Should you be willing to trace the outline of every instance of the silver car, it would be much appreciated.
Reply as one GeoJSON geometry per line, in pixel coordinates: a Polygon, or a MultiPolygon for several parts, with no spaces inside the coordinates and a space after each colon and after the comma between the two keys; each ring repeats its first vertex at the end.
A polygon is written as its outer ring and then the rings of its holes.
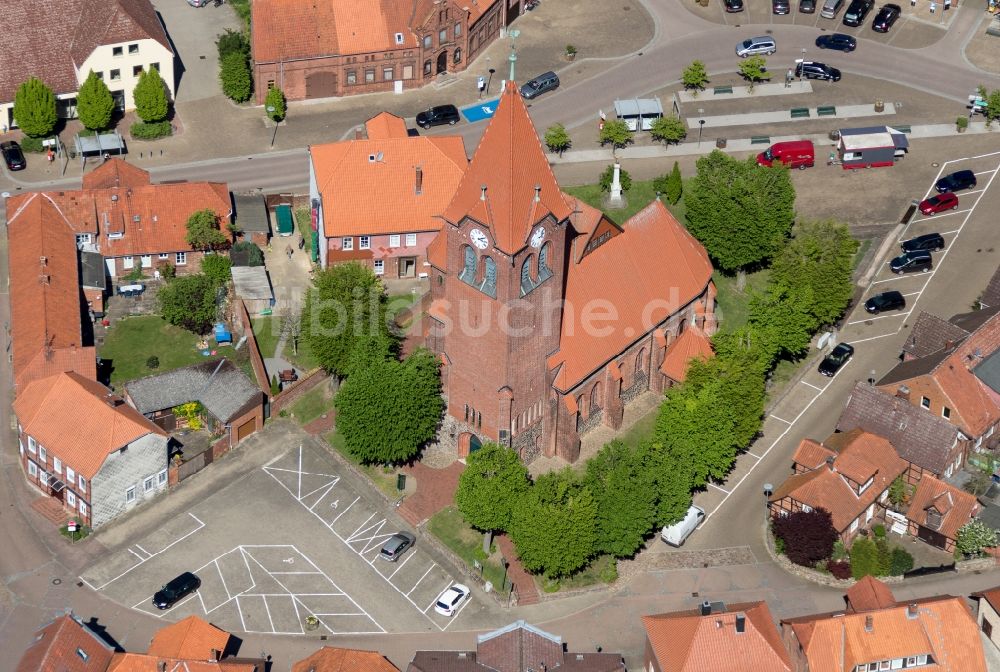
{"type": "Polygon", "coordinates": [[[742,58],[744,58],[755,55],[770,55],[776,53],[776,43],[773,37],[767,36],[760,36],[747,39],[741,42],[736,45],[736,54],[742,58]]]}
{"type": "Polygon", "coordinates": [[[409,548],[415,543],[415,537],[408,532],[400,531],[395,534],[387,540],[380,550],[380,557],[384,560],[394,562],[409,548]]]}

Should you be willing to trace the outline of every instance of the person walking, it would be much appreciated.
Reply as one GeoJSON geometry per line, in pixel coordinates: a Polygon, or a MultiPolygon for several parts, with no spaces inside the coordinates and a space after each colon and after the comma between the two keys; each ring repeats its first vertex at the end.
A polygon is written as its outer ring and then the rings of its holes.
{"type": "Polygon", "coordinates": [[[289,260],[292,258],[293,253],[293,249],[291,245],[290,244],[286,246],[286,254],[289,260]]]}

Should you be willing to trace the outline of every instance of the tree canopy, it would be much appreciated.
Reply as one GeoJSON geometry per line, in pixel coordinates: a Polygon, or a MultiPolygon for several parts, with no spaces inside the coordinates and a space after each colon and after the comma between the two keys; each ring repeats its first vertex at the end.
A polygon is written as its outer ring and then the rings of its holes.
{"type": "Polygon", "coordinates": [[[642,545],[657,520],[657,492],[653,486],[653,476],[649,470],[644,451],[633,451],[620,441],[614,441],[605,445],[594,457],[587,461],[584,483],[592,494],[597,505],[595,551],[607,553],[619,558],[632,556],[642,545]]]}
{"type": "Polygon", "coordinates": [[[774,535],[783,541],[786,555],[794,563],[802,566],[813,567],[820,561],[830,558],[833,552],[834,543],[839,537],[833,525],[831,513],[821,508],[807,512],[799,511],[774,519],[772,525],[774,535]]]}
{"type": "Polygon", "coordinates": [[[466,469],[461,474],[455,498],[457,506],[469,524],[482,531],[505,531],[509,529],[514,508],[528,490],[530,482],[528,472],[517,453],[512,449],[493,443],[487,443],[468,456],[466,469]]]}
{"type": "Polygon", "coordinates": [[[155,67],[140,72],[138,81],[133,91],[133,96],[137,114],[144,122],[151,123],[166,119],[169,108],[169,103],[166,92],[166,88],[162,78],[155,67]]]}
{"type": "Polygon", "coordinates": [[[549,150],[557,153],[561,156],[564,151],[569,148],[571,144],[571,140],[565,128],[562,124],[557,123],[546,129],[544,136],[544,141],[549,150]]]}
{"type": "Polygon", "coordinates": [[[214,254],[203,257],[201,265],[201,271],[219,285],[223,285],[230,280],[232,263],[229,257],[219,254],[214,254]]]}
{"type": "Polygon", "coordinates": [[[252,78],[250,68],[245,54],[239,51],[231,51],[220,58],[220,71],[219,76],[223,92],[227,97],[236,102],[243,102],[249,99],[252,93],[252,78]]]}
{"type": "Polygon", "coordinates": [[[650,130],[650,134],[653,139],[668,144],[675,144],[684,140],[687,135],[687,128],[683,121],[674,115],[659,117],[652,124],[650,130]]]}
{"type": "Polygon", "coordinates": [[[30,137],[38,138],[48,136],[54,129],[58,121],[56,99],[53,91],[38,78],[32,77],[20,85],[15,95],[14,108],[14,117],[21,130],[30,137]]]}
{"type": "Polygon", "coordinates": [[[272,87],[267,93],[265,100],[265,109],[273,108],[273,111],[267,111],[268,116],[275,122],[279,122],[285,118],[286,114],[286,99],[282,90],[277,87],[272,87]]]}
{"type": "Polygon", "coordinates": [[[216,300],[217,282],[203,273],[174,278],[160,289],[157,295],[161,316],[168,322],[198,334],[207,333],[215,321],[216,315],[216,300]]]}
{"type": "Polygon", "coordinates": [[[705,65],[701,60],[695,60],[682,71],[682,84],[687,89],[692,89],[696,91],[702,90],[709,81],[705,65]]]}
{"type": "Polygon", "coordinates": [[[611,144],[613,149],[622,148],[633,142],[634,133],[628,127],[626,122],[622,120],[605,121],[603,128],[599,131],[599,140],[601,145],[611,144]]]}
{"type": "Polygon", "coordinates": [[[107,85],[91,70],[85,81],[80,87],[77,96],[77,113],[80,121],[88,130],[103,130],[109,127],[115,107],[114,99],[107,85]]]}
{"type": "Polygon", "coordinates": [[[219,228],[219,219],[216,212],[206,208],[193,213],[187,220],[185,241],[197,250],[210,250],[223,247],[229,243],[228,237],[219,228]]]}

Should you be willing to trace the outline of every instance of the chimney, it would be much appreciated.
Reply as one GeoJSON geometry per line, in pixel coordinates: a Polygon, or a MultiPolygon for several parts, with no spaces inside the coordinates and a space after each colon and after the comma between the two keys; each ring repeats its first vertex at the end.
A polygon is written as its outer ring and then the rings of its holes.
{"type": "Polygon", "coordinates": [[[39,278],[40,284],[45,285],[49,285],[50,283],[50,275],[46,274],[42,274],[39,278]]]}
{"type": "Polygon", "coordinates": [[[706,600],[702,602],[700,608],[700,612],[702,616],[706,616],[712,614],[712,606],[710,600],[706,600]]]}
{"type": "Polygon", "coordinates": [[[167,666],[167,662],[165,661],[159,661],[157,666],[158,672],[166,672],[167,666]]]}
{"type": "Polygon", "coordinates": [[[540,196],[541,186],[540,184],[536,184],[534,188],[535,192],[534,199],[535,203],[540,201],[540,196]]]}
{"type": "Polygon", "coordinates": [[[833,456],[828,456],[826,459],[826,464],[828,468],[830,471],[834,471],[834,467],[835,457],[833,456]]]}
{"type": "Polygon", "coordinates": [[[41,266],[46,266],[47,264],[47,257],[45,256],[41,256],[40,255],[39,260],[41,266]]]}
{"type": "Polygon", "coordinates": [[[918,615],[918,607],[917,603],[910,603],[907,608],[907,618],[912,619],[916,619],[918,615]]]}
{"type": "Polygon", "coordinates": [[[482,183],[481,187],[481,193],[480,200],[485,202],[486,198],[487,185],[482,183]]]}
{"type": "Polygon", "coordinates": [[[212,648],[210,654],[212,662],[213,661],[218,661],[220,658],[220,653],[218,649],[212,648]]]}
{"type": "Polygon", "coordinates": [[[910,389],[905,385],[900,385],[897,390],[896,395],[899,398],[909,401],[910,399],[910,389]]]}
{"type": "Polygon", "coordinates": [[[422,193],[423,171],[421,166],[415,166],[415,195],[421,195],[422,193]]]}
{"type": "Polygon", "coordinates": [[[736,633],[744,633],[746,629],[745,625],[746,621],[746,614],[741,612],[736,615],[735,623],[736,633]]]}
{"type": "Polygon", "coordinates": [[[865,619],[865,631],[870,633],[873,629],[873,615],[867,615],[865,619]]]}
{"type": "Polygon", "coordinates": [[[947,339],[945,343],[945,350],[949,350],[953,349],[955,345],[955,341],[951,339],[947,339]]]}

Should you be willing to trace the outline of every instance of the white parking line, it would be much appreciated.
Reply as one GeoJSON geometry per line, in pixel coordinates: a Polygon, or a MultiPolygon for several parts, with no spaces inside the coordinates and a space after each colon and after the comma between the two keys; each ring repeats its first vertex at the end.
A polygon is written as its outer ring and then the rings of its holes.
{"type": "Polygon", "coordinates": [[[744,452],[747,455],[751,455],[749,456],[753,457],[758,460],[762,459],[761,457],[752,452],[748,450],[744,452]]]}
{"type": "Polygon", "coordinates": [[[919,221],[925,222],[935,220],[939,220],[944,218],[950,216],[972,212],[974,205],[973,208],[962,210],[955,209],[940,213],[923,216],[919,221]]]}
{"type": "Polygon", "coordinates": [[[425,572],[421,577],[405,595],[407,598],[423,580],[427,575],[433,569],[434,565],[432,564],[425,572]]]}
{"type": "Polygon", "coordinates": [[[407,555],[403,562],[398,564],[396,568],[386,579],[391,580],[395,575],[398,572],[408,563],[411,558],[415,557],[415,552],[411,552],[411,553],[407,555]]]}
{"type": "Polygon", "coordinates": [[[727,494],[731,493],[727,490],[711,482],[708,482],[707,485],[712,487],[727,494]]]}
{"type": "Polygon", "coordinates": [[[803,384],[807,386],[820,392],[822,392],[826,389],[825,387],[821,388],[808,382],[804,381],[799,381],[803,384]]]}
{"type": "Polygon", "coordinates": [[[888,314],[873,316],[869,316],[863,319],[850,322],[847,323],[848,326],[870,322],[882,319],[899,317],[908,315],[910,313],[892,313],[888,314]]]}
{"type": "Polygon", "coordinates": [[[779,417],[775,415],[772,414],[768,417],[770,417],[788,425],[792,424],[792,423],[779,417]]]}
{"type": "Polygon", "coordinates": [[[980,172],[975,172],[974,175],[979,176],[979,175],[988,174],[996,171],[982,171],[980,172]]]}

